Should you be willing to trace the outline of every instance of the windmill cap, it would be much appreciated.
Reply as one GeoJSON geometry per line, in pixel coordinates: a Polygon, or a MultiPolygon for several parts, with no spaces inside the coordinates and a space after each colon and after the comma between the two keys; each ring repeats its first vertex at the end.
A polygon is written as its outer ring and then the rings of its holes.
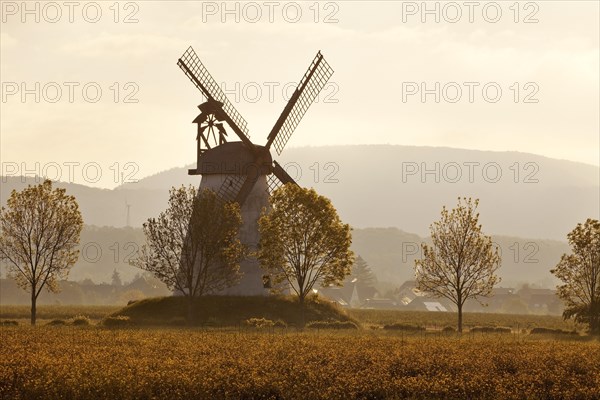
{"type": "Polygon", "coordinates": [[[249,171],[258,170],[259,175],[267,175],[272,173],[272,159],[268,150],[263,146],[256,146],[260,152],[265,155],[258,166],[254,154],[240,141],[228,142],[208,150],[202,154],[198,167],[200,174],[208,174],[247,175],[249,171]]]}

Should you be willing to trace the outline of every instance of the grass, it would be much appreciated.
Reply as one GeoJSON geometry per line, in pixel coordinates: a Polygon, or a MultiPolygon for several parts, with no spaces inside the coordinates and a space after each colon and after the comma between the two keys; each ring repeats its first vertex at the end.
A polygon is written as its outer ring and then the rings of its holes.
{"type": "Polygon", "coordinates": [[[97,327],[4,327],[0,329],[0,398],[13,399],[163,399],[186,398],[257,399],[458,399],[471,398],[494,399],[592,399],[600,397],[600,341],[514,340],[514,336],[496,335],[463,338],[435,336],[422,338],[379,335],[368,330],[330,333],[278,331],[274,333],[252,331],[222,332],[191,328],[120,329],[114,330],[97,327]]]}

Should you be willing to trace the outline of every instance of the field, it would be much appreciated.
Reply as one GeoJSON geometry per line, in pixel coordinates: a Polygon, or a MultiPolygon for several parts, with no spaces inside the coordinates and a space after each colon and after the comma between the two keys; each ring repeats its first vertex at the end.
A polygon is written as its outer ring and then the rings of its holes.
{"type": "MultiPolygon", "coordinates": [[[[0,399],[173,399],[177,398],[278,399],[459,399],[471,398],[504,399],[600,399],[600,340],[582,336],[538,336],[519,333],[503,334],[455,335],[434,331],[413,333],[373,330],[371,325],[393,322],[444,326],[451,315],[438,314],[432,321],[427,313],[391,313],[387,311],[353,310],[349,314],[363,323],[364,329],[348,331],[323,330],[299,332],[289,328],[261,329],[233,327],[223,328],[154,328],[110,329],[99,326],[0,326],[0,399]]],[[[47,319],[72,317],[77,314],[86,314],[96,320],[102,317],[101,310],[52,306],[39,312],[47,319]]],[[[10,318],[26,322],[26,309],[1,306],[0,319],[10,318]]],[[[499,324],[511,326],[501,317],[472,315],[474,325],[488,325],[496,319],[499,324]]],[[[519,322],[531,326],[555,320],[538,320],[519,322]]]]}
{"type": "Polygon", "coordinates": [[[371,333],[333,333],[229,332],[182,329],[111,330],[92,327],[47,327],[34,329],[18,327],[0,329],[0,398],[5,399],[147,399],[166,398],[325,399],[434,398],[553,399],[600,398],[600,343],[596,341],[516,341],[513,336],[491,335],[479,338],[382,336],[371,333]]]}

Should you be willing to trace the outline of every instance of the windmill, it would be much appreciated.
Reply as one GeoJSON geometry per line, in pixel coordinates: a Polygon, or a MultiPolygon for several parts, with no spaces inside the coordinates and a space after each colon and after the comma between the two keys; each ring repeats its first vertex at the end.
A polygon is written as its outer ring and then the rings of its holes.
{"type": "MultiPolygon", "coordinates": [[[[252,250],[256,249],[259,238],[257,222],[263,208],[269,206],[269,193],[281,185],[288,183],[297,184],[271,156],[271,146],[280,155],[304,115],[333,73],[322,54],[318,52],[268,135],[266,144],[263,146],[252,143],[245,120],[227,98],[217,83],[212,77],[190,46],[176,63],[202,94],[206,101],[198,106],[200,113],[192,122],[197,124],[197,168],[188,170],[189,175],[202,175],[200,188],[212,189],[223,201],[235,201],[240,205],[243,222],[240,232],[240,240],[252,250]],[[225,125],[238,137],[239,141],[230,141],[225,125]]],[[[247,295],[263,294],[266,281],[256,260],[247,258],[241,264],[242,279],[237,286],[227,291],[228,294],[247,295]]]]}

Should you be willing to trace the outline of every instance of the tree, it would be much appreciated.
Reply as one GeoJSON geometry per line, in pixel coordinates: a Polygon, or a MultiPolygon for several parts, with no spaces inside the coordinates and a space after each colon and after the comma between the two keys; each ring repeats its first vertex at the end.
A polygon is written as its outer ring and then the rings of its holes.
{"type": "Polygon", "coordinates": [[[377,279],[369,266],[365,260],[359,255],[356,258],[352,267],[350,278],[356,278],[358,282],[367,287],[372,287],[377,283],[377,279]]]}
{"type": "Polygon", "coordinates": [[[239,264],[245,255],[245,248],[237,238],[242,221],[239,205],[235,203],[225,202],[218,198],[214,192],[208,189],[196,190],[193,186],[187,187],[171,188],[167,210],[159,214],[158,219],[152,218],[142,225],[147,242],[142,247],[137,258],[131,261],[132,265],[152,273],[170,289],[180,293],[187,298],[188,310],[188,322],[192,323],[194,298],[210,293],[214,293],[236,284],[239,280],[239,264]]]}
{"type": "Polygon", "coordinates": [[[330,200],[317,194],[314,189],[305,189],[293,184],[287,184],[274,191],[270,199],[271,210],[264,212],[259,221],[260,242],[257,257],[263,268],[271,274],[272,281],[276,289],[285,283],[298,296],[301,316],[301,324],[304,325],[304,309],[305,299],[317,282],[323,285],[341,285],[342,281],[350,272],[354,256],[350,250],[351,240],[350,226],[342,223],[330,200]]]}
{"type": "Polygon", "coordinates": [[[111,279],[111,285],[117,287],[123,286],[122,285],[122,281],[119,273],[116,268],[113,271],[111,279]]]}
{"type": "Polygon", "coordinates": [[[458,312],[458,331],[462,333],[462,309],[467,299],[474,299],[478,301],[480,297],[489,297],[493,288],[500,280],[495,274],[500,265],[501,259],[497,248],[493,248],[491,237],[482,234],[481,227],[478,223],[479,215],[476,211],[479,201],[464,198],[464,205],[459,197],[457,207],[449,212],[444,205],[441,214],[441,220],[430,225],[431,237],[434,246],[422,245],[423,254],[421,260],[415,260],[415,270],[418,289],[438,297],[444,297],[456,305],[458,312]]]}
{"type": "Polygon", "coordinates": [[[587,323],[591,334],[600,334],[600,221],[588,218],[584,224],[579,223],[567,236],[573,254],[563,254],[559,263],[551,272],[565,283],[557,287],[559,296],[565,303],[565,309],[562,316],[566,319],[574,318],[576,322],[587,323]]]}
{"type": "Polygon", "coordinates": [[[77,249],[83,225],[83,220],[75,197],[66,194],[65,189],[57,188],[53,190],[51,180],[46,180],[41,184],[27,187],[20,192],[13,190],[7,202],[7,207],[0,210],[0,255],[8,267],[8,275],[16,280],[17,284],[31,293],[31,324],[36,325],[36,305],[38,297],[44,287],[52,293],[60,290],[58,282],[66,278],[70,269],[77,261],[79,253],[77,249]]]}

